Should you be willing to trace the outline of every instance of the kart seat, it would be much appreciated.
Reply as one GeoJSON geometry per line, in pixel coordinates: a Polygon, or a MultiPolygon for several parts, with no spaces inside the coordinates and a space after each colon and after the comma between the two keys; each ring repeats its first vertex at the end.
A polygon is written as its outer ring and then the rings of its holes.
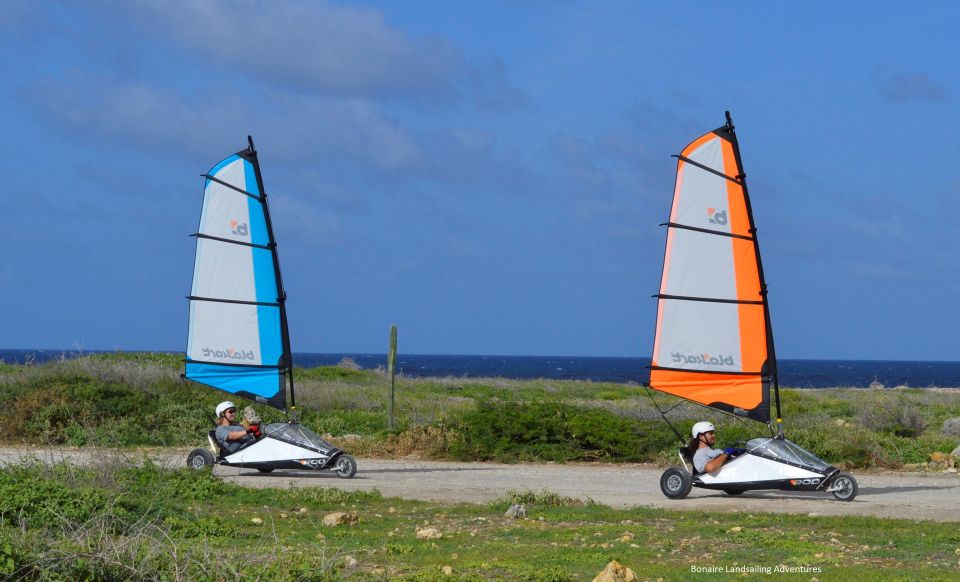
{"type": "Polygon", "coordinates": [[[699,474],[694,465],[692,457],[688,454],[686,445],[678,448],[678,452],[681,459],[690,472],[691,476],[695,476],[699,474]]]}
{"type": "Polygon", "coordinates": [[[216,452],[217,457],[218,461],[224,457],[223,450],[219,442],[216,438],[216,429],[208,431],[208,438],[212,446],[216,452]]]}

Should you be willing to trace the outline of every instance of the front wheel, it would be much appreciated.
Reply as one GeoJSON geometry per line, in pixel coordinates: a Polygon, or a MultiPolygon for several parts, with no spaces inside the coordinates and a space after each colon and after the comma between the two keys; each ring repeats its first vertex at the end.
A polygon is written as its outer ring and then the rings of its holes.
{"type": "Polygon", "coordinates": [[[195,470],[211,469],[215,463],[215,458],[210,450],[202,448],[192,450],[187,459],[187,466],[195,470]]]}
{"type": "Polygon", "coordinates": [[[682,499],[688,495],[692,487],[692,480],[690,475],[683,469],[676,467],[669,467],[662,475],[660,481],[661,490],[665,496],[671,499],[682,499]]]}
{"type": "Polygon", "coordinates": [[[856,496],[858,492],[858,484],[855,478],[851,475],[844,473],[839,473],[831,482],[829,489],[837,500],[848,502],[853,500],[856,496]]]}
{"type": "Polygon", "coordinates": [[[258,467],[257,470],[262,473],[269,473],[273,471],[275,469],[271,468],[258,467]]]}
{"type": "Polygon", "coordinates": [[[341,478],[347,479],[351,478],[356,474],[357,468],[357,464],[355,460],[351,455],[343,454],[337,460],[333,470],[341,478]]]}

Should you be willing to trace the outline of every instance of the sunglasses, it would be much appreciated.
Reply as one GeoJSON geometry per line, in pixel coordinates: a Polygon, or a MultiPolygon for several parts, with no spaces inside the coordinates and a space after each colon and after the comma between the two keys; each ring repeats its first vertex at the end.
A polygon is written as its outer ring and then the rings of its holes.
{"type": "Polygon", "coordinates": [[[223,412],[226,414],[236,414],[236,409],[228,409],[223,412]]]}

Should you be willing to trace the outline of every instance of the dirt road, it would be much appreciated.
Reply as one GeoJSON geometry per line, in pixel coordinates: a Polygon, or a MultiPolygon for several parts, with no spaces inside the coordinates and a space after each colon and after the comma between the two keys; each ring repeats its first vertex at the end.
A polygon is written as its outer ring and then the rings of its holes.
{"type": "MultiPolygon", "coordinates": [[[[365,459],[358,459],[359,471],[353,479],[343,480],[328,472],[297,472],[279,471],[269,474],[223,467],[215,467],[215,474],[230,482],[251,487],[335,487],[348,490],[378,490],[385,496],[441,502],[486,502],[503,496],[510,490],[550,490],[568,497],[588,499],[617,508],[648,506],[674,509],[743,512],[777,512],[823,515],[858,515],[952,522],[960,522],[960,476],[952,474],[853,472],[860,484],[860,493],[853,502],[840,502],[823,493],[791,493],[775,491],[748,492],[735,498],[713,491],[694,489],[687,499],[676,501],[667,500],[659,490],[659,480],[662,469],[646,465],[544,464],[505,464],[365,459]]],[[[0,452],[0,463],[15,461],[25,455],[49,461],[68,459],[75,462],[98,464],[107,455],[128,457],[131,461],[145,455],[166,466],[184,466],[187,451],[117,452],[93,452],[87,450],[2,448],[0,452]]]]}

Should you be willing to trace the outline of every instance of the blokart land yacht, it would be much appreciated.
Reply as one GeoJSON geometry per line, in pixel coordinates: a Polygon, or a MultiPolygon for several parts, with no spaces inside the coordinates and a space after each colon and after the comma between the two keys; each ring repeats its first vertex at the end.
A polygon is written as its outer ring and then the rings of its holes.
{"type": "Polygon", "coordinates": [[[323,439],[299,423],[270,423],[256,432],[263,433],[254,441],[231,454],[225,454],[216,439],[214,429],[208,432],[209,448],[196,448],[188,455],[187,465],[195,469],[205,469],[217,464],[225,466],[255,469],[266,474],[276,469],[311,470],[331,470],[342,478],[352,478],[358,469],[354,458],[323,439]]]}
{"type": "Polygon", "coordinates": [[[248,137],[248,148],[224,159],[205,174],[204,198],[196,242],[196,256],[190,303],[188,342],[183,378],[287,412],[288,422],[270,424],[262,428],[260,437],[231,454],[223,454],[211,430],[209,435],[210,449],[197,448],[187,458],[188,466],[201,469],[215,465],[254,468],[265,473],[278,469],[333,470],[339,477],[350,478],[356,473],[357,465],[353,457],[322,439],[298,422],[293,381],[293,368],[285,305],[286,297],[281,278],[276,244],[257,154],[252,138],[248,137]],[[289,410],[286,398],[288,391],[290,396],[289,410]]]}
{"type": "Polygon", "coordinates": [[[665,411],[653,403],[683,445],[684,439],[665,414],[683,402],[693,402],[739,418],[768,424],[771,436],[751,439],[744,443],[745,453],[730,459],[715,473],[697,473],[683,446],[680,451],[681,466],[670,467],[662,474],[661,489],[668,498],[683,499],[693,487],[718,490],[734,495],[753,490],[823,491],[842,501],[853,501],[859,489],[856,480],[785,438],[783,433],[776,360],[766,286],[739,147],[732,120],[728,111],[725,125],[694,140],[679,154],[674,195],[667,227],[666,250],[659,293],[656,329],[648,388],[685,399],[665,411]],[[770,393],[776,398],[776,424],[771,423],[770,393]]]}

